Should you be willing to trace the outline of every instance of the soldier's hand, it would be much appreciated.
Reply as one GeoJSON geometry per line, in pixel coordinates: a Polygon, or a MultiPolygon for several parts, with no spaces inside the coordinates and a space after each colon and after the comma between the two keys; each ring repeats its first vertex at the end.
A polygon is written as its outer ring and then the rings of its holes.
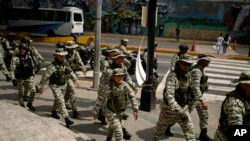
{"type": "Polygon", "coordinates": [[[86,77],[87,75],[87,71],[83,71],[83,76],[86,77]]]}
{"type": "Polygon", "coordinates": [[[98,117],[96,114],[92,114],[93,119],[96,120],[98,117]]]}
{"type": "Polygon", "coordinates": [[[75,83],[76,87],[79,87],[80,85],[80,84],[77,80],[75,83]]]}
{"type": "Polygon", "coordinates": [[[180,115],[180,117],[181,121],[186,122],[188,121],[188,116],[184,113],[180,115]]]}
{"type": "Polygon", "coordinates": [[[13,86],[17,86],[18,84],[17,80],[15,79],[13,79],[12,82],[13,86]]]}
{"type": "Polygon", "coordinates": [[[37,93],[42,94],[43,94],[43,89],[39,89],[38,88],[37,93]]]}
{"type": "Polygon", "coordinates": [[[138,118],[138,112],[134,112],[133,115],[134,115],[134,119],[137,120],[138,118]]]}
{"type": "Polygon", "coordinates": [[[208,110],[208,104],[206,102],[202,102],[201,104],[203,109],[206,110],[208,110]]]}

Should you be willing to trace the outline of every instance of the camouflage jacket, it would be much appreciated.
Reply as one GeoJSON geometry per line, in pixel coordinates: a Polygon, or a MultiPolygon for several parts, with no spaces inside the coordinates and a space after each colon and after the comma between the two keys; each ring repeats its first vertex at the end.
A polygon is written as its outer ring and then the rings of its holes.
{"type": "Polygon", "coordinates": [[[107,68],[112,64],[113,60],[108,58],[107,56],[102,62],[101,65],[100,69],[102,72],[106,70],[106,68],[107,68]]]}
{"type": "MultiPolygon", "coordinates": [[[[100,81],[100,85],[106,85],[110,81],[112,77],[113,69],[118,68],[113,62],[110,66],[109,64],[109,67],[104,70],[101,76],[100,81]]],[[[124,69],[124,72],[126,72],[124,80],[126,82],[134,89],[136,88],[136,86],[134,82],[132,80],[127,71],[127,69],[125,65],[120,66],[124,69]]]]}
{"type": "Polygon", "coordinates": [[[120,45],[119,48],[119,49],[123,54],[127,56],[127,57],[132,56],[132,53],[128,51],[124,45],[120,45]]]}
{"type": "Polygon", "coordinates": [[[191,89],[192,87],[192,93],[196,99],[194,100],[198,100],[202,102],[203,100],[202,96],[204,91],[201,91],[201,87],[206,86],[204,85],[208,86],[206,82],[206,84],[202,84],[201,81],[202,79],[205,75],[204,68],[203,68],[197,64],[193,66],[191,70],[192,82],[191,89]]]}
{"type": "Polygon", "coordinates": [[[179,54],[177,54],[173,56],[171,62],[170,67],[170,71],[174,71],[175,69],[176,62],[179,60],[179,54]]]}
{"type": "Polygon", "coordinates": [[[12,80],[16,78],[17,79],[28,79],[25,77],[31,77],[29,76],[35,75],[34,70],[34,63],[31,56],[28,53],[24,56],[20,56],[19,54],[15,56],[12,58],[10,67],[9,76],[12,80]],[[25,62],[27,63],[22,67],[22,63],[25,62]],[[27,67],[24,67],[25,66],[27,67]]]}
{"type": "Polygon", "coordinates": [[[67,60],[70,66],[73,71],[87,71],[87,70],[82,61],[78,51],[74,50],[73,49],[73,54],[68,53],[65,57],[67,60]]]}
{"type": "MultiPolygon", "coordinates": [[[[184,111],[184,107],[180,105],[181,104],[177,102],[178,100],[176,98],[176,91],[180,89],[178,88],[184,87],[189,88],[191,85],[191,76],[189,72],[185,75],[187,75],[187,80],[181,80],[177,78],[177,74],[174,72],[170,72],[167,77],[166,80],[165,87],[163,93],[163,100],[161,104],[162,105],[169,106],[172,110],[177,112],[178,114],[182,114],[184,111]]],[[[185,98],[183,97],[189,98],[189,93],[187,92],[180,98],[185,98]]],[[[186,103],[185,105],[187,105],[186,103]]]]}
{"type": "Polygon", "coordinates": [[[128,104],[128,102],[131,102],[133,111],[137,112],[138,110],[138,106],[135,96],[134,98],[134,93],[131,87],[125,82],[124,81],[121,85],[117,85],[111,80],[108,84],[99,86],[98,91],[98,96],[96,102],[96,103],[92,110],[92,113],[96,114],[100,112],[99,111],[103,106],[104,102],[107,101],[106,105],[105,106],[111,111],[119,114],[125,111],[126,108],[128,104]]]}
{"type": "Polygon", "coordinates": [[[230,125],[250,125],[250,101],[241,96],[240,93],[239,94],[236,90],[227,94],[227,95],[225,99],[222,104],[221,108],[221,112],[219,120],[219,128],[222,132],[224,135],[228,135],[230,125]]]}
{"type": "Polygon", "coordinates": [[[76,76],[70,67],[67,61],[65,59],[64,62],[60,64],[59,64],[55,61],[53,62],[48,66],[39,83],[39,87],[40,89],[44,89],[44,87],[49,80],[49,84],[63,85],[69,80],[67,79],[72,79],[75,83],[77,79],[77,77],[76,76]]]}

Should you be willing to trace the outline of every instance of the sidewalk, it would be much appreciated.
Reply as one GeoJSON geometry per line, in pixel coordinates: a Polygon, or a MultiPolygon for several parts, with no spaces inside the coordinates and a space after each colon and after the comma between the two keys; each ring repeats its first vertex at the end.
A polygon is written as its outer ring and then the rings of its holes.
{"type": "MultiPolygon", "coordinates": [[[[43,95],[36,94],[34,105],[36,109],[35,113],[31,112],[27,107],[25,108],[18,106],[17,95],[17,90],[12,86],[11,82],[6,82],[3,75],[0,75],[1,86],[0,91],[0,103],[1,109],[0,120],[1,118],[0,127],[0,140],[7,141],[7,140],[16,141],[29,141],[33,140],[40,141],[86,141],[94,138],[97,141],[102,141],[106,139],[107,130],[108,126],[101,125],[99,121],[94,121],[91,112],[97,96],[97,93],[90,88],[92,86],[92,82],[84,81],[84,78],[80,78],[80,88],[77,88],[77,98],[78,110],[80,113],[80,117],[72,120],[76,123],[72,126],[72,130],[67,129],[63,119],[57,120],[50,117],[53,101],[53,97],[50,88],[46,87],[43,95]]],[[[159,104],[162,98],[162,93],[160,92],[156,94],[157,99],[155,109],[150,112],[139,111],[139,119],[135,122],[132,115],[132,110],[129,109],[125,112],[130,115],[125,124],[125,126],[129,132],[133,135],[131,141],[149,141],[152,135],[155,124],[158,121],[159,111],[160,113],[159,104]]],[[[209,101],[209,109],[210,117],[208,131],[209,136],[213,137],[213,135],[217,127],[218,120],[221,101],[209,101]]],[[[176,125],[171,129],[175,136],[168,139],[170,141],[180,141],[184,140],[182,131],[178,125],[176,125]]],[[[195,132],[198,139],[199,134],[199,126],[197,113],[195,111],[191,114],[195,125],[195,132]]],[[[141,88],[136,96],[139,104],[140,102],[141,88]]],[[[36,82],[39,82],[41,76],[37,75],[36,78],[36,82]]],[[[164,135],[162,135],[161,140],[165,140],[168,138],[164,135]]],[[[69,111],[70,116],[73,114],[69,111]]]]}

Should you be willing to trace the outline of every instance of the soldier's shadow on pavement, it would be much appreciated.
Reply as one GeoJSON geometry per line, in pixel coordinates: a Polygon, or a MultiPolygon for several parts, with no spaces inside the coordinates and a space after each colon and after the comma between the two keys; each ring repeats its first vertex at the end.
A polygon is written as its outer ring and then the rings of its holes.
{"type": "MultiPolygon", "coordinates": [[[[142,139],[140,140],[149,141],[150,141],[153,135],[154,129],[154,127],[150,127],[152,128],[149,128],[142,130],[136,132],[137,136],[140,138],[142,139]]],[[[174,132],[174,137],[171,137],[174,138],[183,138],[181,139],[185,140],[185,136],[182,134],[183,135],[174,132]]],[[[171,138],[167,136],[163,133],[160,137],[160,140],[165,140],[171,138]]]]}
{"type": "Polygon", "coordinates": [[[17,101],[18,103],[18,96],[16,92],[15,93],[11,93],[3,94],[0,95],[0,99],[10,100],[13,101],[17,101]]]}
{"type": "Polygon", "coordinates": [[[88,124],[89,123],[83,124],[79,124],[71,126],[73,128],[80,132],[87,134],[96,134],[106,136],[107,134],[108,126],[102,125],[100,122],[96,121],[95,121],[91,124],[92,123],[88,124]]]}

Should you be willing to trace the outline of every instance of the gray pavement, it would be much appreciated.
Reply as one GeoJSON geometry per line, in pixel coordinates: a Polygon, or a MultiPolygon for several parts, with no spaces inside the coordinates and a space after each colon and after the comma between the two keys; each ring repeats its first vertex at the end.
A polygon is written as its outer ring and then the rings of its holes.
{"type": "MultiPolygon", "coordinates": [[[[17,95],[17,89],[13,87],[11,82],[6,82],[4,76],[0,74],[0,80],[1,84],[0,89],[0,140],[5,141],[27,141],[31,140],[42,141],[78,141],[94,139],[98,141],[102,141],[106,139],[106,133],[108,126],[101,125],[99,121],[94,121],[90,112],[95,102],[97,94],[91,87],[93,82],[87,81],[80,81],[80,86],[77,90],[77,103],[79,107],[80,117],[72,120],[76,123],[70,129],[66,128],[63,119],[57,120],[50,117],[53,101],[53,96],[50,89],[47,86],[43,95],[36,94],[34,105],[36,109],[35,113],[25,108],[18,106],[17,95]]],[[[132,111],[129,109],[126,111],[130,116],[126,122],[125,125],[128,130],[133,136],[131,140],[134,141],[148,141],[153,133],[153,129],[158,119],[159,111],[160,113],[159,104],[162,98],[162,93],[157,91],[156,96],[157,99],[155,108],[150,112],[139,111],[139,119],[135,122],[132,116],[132,111]]],[[[229,50],[228,54],[224,55],[216,55],[211,43],[204,46],[204,44],[197,41],[196,54],[201,53],[208,53],[214,55],[215,57],[230,58],[227,56],[241,56],[246,57],[249,49],[245,47],[240,47],[235,50],[229,50]],[[207,46],[211,44],[211,48],[207,46]]],[[[208,133],[210,137],[212,137],[217,127],[221,104],[221,101],[216,101],[208,101],[209,109],[209,120],[208,133]]],[[[174,137],[168,138],[164,135],[162,135],[161,140],[178,141],[184,140],[182,132],[179,126],[176,125],[171,129],[174,133],[174,137]]],[[[199,132],[199,119],[195,111],[191,114],[195,127],[196,138],[198,138],[199,132]]],[[[138,102],[140,102],[141,92],[141,88],[136,96],[138,102]]],[[[174,48],[166,50],[164,52],[178,51],[174,48]]],[[[41,75],[36,75],[36,82],[40,81],[41,75]]],[[[69,112],[70,116],[72,114],[70,110],[69,112]]]]}

